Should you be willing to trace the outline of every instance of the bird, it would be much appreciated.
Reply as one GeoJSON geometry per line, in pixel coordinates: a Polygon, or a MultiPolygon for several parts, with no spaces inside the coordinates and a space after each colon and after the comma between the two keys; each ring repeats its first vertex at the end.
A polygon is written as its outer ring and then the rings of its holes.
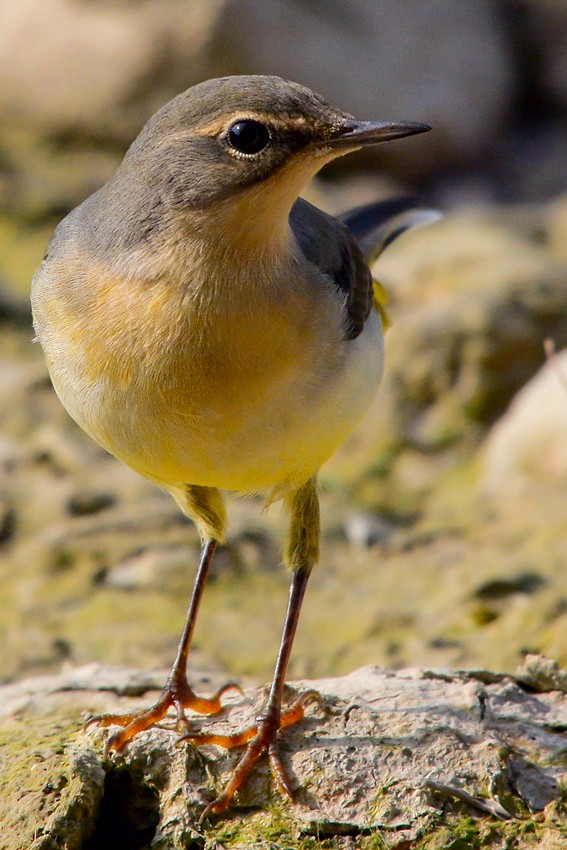
{"type": "Polygon", "coordinates": [[[91,719],[100,727],[118,726],[105,743],[107,752],[122,750],[132,738],[160,722],[172,708],[181,740],[244,749],[223,791],[204,809],[202,817],[224,813],[260,758],[266,755],[279,788],[291,796],[291,784],[277,751],[280,731],[300,721],[314,691],[301,695],[290,705],[282,704],[286,673],[307,581],[319,555],[320,523],[317,473],[367,410],[383,372],[384,309],[368,264],[393,238],[420,220],[413,204],[400,199],[374,203],[335,219],[298,196],[325,163],[362,148],[431,130],[423,123],[358,120],[301,84],[266,75],[235,75],[201,82],[175,97],[148,120],[108,182],[66,216],[56,229],[32,283],[33,322],[55,390],[71,417],[104,449],[170,494],[198,529],[203,546],[176,657],[160,697],[147,709],[122,715],[106,714],[91,719]],[[198,611],[215,550],[226,539],[226,494],[264,494],[267,505],[281,499],[290,514],[283,559],[292,575],[280,646],[267,699],[252,725],[231,735],[192,732],[186,710],[214,716],[223,710],[221,697],[236,684],[230,682],[210,697],[197,696],[188,682],[187,663],[198,611]]]}

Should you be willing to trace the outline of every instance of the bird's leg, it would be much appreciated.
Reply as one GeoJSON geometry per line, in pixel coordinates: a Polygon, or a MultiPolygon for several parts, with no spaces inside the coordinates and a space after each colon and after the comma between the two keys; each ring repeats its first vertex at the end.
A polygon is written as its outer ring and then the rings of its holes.
{"type": "Polygon", "coordinates": [[[189,733],[181,739],[200,744],[215,744],[229,749],[246,745],[246,749],[221,795],[208,806],[201,815],[201,820],[211,814],[219,814],[228,807],[234,795],[246,780],[254,764],[263,754],[267,752],[272,773],[281,791],[291,797],[291,787],[278,752],[277,739],[280,730],[296,723],[303,718],[305,705],[319,696],[312,690],[303,695],[290,706],[282,709],[282,701],[286,672],[299,617],[302,602],[311,570],[318,557],[319,539],[319,510],[316,481],[314,477],[295,492],[289,501],[292,513],[288,546],[285,559],[293,571],[288,603],[281,642],[269,696],[254,725],[238,733],[226,736],[203,733],[189,733]]]}
{"type": "MultiPolygon", "coordinates": [[[[189,685],[186,672],[187,659],[199,608],[210,567],[218,543],[216,539],[208,538],[203,544],[199,565],[177,652],[176,657],[164,688],[157,701],[149,709],[127,714],[104,714],[91,718],[86,725],[97,724],[100,728],[115,725],[123,727],[108,739],[106,746],[106,752],[111,750],[120,751],[134,736],[156,725],[165,717],[169,709],[173,707],[176,713],[176,728],[178,732],[188,732],[189,723],[185,714],[185,708],[202,714],[213,715],[222,711],[221,696],[230,689],[242,690],[234,683],[229,683],[220,688],[212,697],[206,698],[197,696],[189,685]]],[[[206,494],[207,488],[190,488],[194,490],[202,490],[206,494]]],[[[206,501],[201,493],[201,502],[206,501]]]]}

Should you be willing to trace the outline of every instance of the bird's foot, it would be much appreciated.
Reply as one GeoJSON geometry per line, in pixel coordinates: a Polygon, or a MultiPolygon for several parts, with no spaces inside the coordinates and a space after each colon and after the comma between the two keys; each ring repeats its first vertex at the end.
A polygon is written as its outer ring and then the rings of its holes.
{"type": "Polygon", "coordinates": [[[291,798],[293,796],[288,776],[280,758],[277,742],[278,733],[283,729],[295,724],[304,718],[306,705],[314,701],[321,702],[321,697],[316,691],[310,690],[303,694],[290,706],[281,711],[278,706],[272,707],[268,706],[256,719],[256,724],[234,734],[226,735],[207,733],[188,732],[179,739],[178,744],[187,741],[199,745],[212,744],[228,749],[246,746],[245,751],[235,768],[223,792],[205,808],[199,819],[200,823],[211,814],[220,814],[228,808],[234,795],[243,785],[257,760],[265,753],[267,753],[272,774],[281,792],[291,798]]]}
{"type": "Polygon", "coordinates": [[[188,733],[190,726],[184,710],[189,709],[200,714],[215,715],[223,711],[220,699],[228,690],[236,690],[242,693],[240,686],[235,683],[224,684],[211,698],[198,697],[189,686],[186,676],[177,676],[172,673],[157,701],[147,709],[132,713],[118,714],[102,714],[89,719],[86,726],[97,725],[101,728],[112,726],[121,726],[120,730],[109,737],[105,745],[105,755],[112,751],[120,752],[130,740],[140,733],[158,725],[166,716],[170,708],[174,708],[176,713],[175,729],[179,733],[188,733]]]}

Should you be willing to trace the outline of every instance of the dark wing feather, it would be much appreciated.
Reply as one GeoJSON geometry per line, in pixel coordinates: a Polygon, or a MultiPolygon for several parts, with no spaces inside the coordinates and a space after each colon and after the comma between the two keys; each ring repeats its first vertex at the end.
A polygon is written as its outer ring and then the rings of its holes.
{"type": "Polygon", "coordinates": [[[372,275],[364,256],[356,240],[346,225],[323,212],[303,199],[298,199],[290,213],[290,224],[295,237],[306,258],[331,280],[345,299],[346,315],[345,339],[353,339],[359,336],[372,309],[373,293],[372,275]]]}
{"type": "Polygon", "coordinates": [[[346,338],[352,340],[360,334],[372,309],[373,297],[373,280],[369,267],[389,244],[408,229],[428,224],[440,218],[440,214],[437,210],[418,208],[412,198],[395,198],[358,207],[343,214],[335,219],[302,199],[298,199],[291,211],[290,223],[296,239],[307,258],[332,280],[339,291],[344,294],[347,317],[346,338]]]}

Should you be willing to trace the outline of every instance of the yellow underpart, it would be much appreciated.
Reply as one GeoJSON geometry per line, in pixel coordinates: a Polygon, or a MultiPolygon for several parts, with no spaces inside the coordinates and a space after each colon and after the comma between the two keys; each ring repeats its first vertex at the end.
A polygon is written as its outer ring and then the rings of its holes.
{"type": "Polygon", "coordinates": [[[387,291],[381,283],[375,279],[373,279],[373,300],[374,306],[381,318],[384,331],[386,331],[392,324],[390,317],[386,308],[389,298],[387,291]]]}

